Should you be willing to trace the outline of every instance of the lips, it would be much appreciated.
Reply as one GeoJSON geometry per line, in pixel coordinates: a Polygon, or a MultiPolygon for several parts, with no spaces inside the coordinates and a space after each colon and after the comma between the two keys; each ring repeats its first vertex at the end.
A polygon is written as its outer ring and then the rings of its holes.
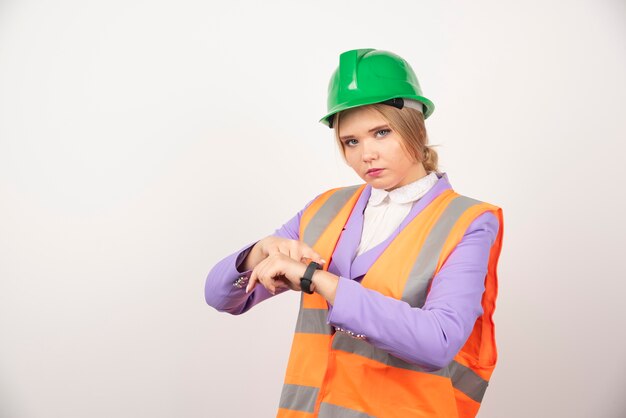
{"type": "Polygon", "coordinates": [[[381,168],[372,168],[367,171],[366,174],[372,176],[378,176],[381,172],[382,174],[383,169],[381,168]]]}

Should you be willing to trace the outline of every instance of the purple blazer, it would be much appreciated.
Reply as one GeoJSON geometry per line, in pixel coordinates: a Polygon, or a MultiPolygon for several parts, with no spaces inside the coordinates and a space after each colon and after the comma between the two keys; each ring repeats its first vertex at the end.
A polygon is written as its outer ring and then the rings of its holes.
{"type": "MultiPolygon", "coordinates": [[[[423,196],[415,202],[411,210],[398,229],[383,242],[355,258],[362,231],[364,211],[371,193],[371,186],[366,186],[356,205],[334,252],[328,271],[340,277],[333,307],[329,305],[328,324],[364,336],[368,342],[408,362],[417,364],[429,370],[435,370],[447,366],[462,347],[472,331],[475,321],[482,313],[481,303],[490,250],[498,232],[499,222],[494,214],[487,212],[476,218],[433,280],[431,288],[423,308],[414,308],[405,302],[385,296],[378,292],[361,286],[360,280],[382,252],[406,225],[443,191],[452,188],[445,173],[439,173],[437,183],[423,196]]],[[[244,289],[232,285],[240,277],[248,278],[251,273],[238,270],[240,265],[254,244],[251,244],[219,261],[209,273],[205,285],[205,297],[208,304],[218,310],[236,315],[245,312],[258,303],[273,296],[261,286],[256,286],[253,292],[246,294],[244,289]]],[[[300,221],[303,209],[276,231],[274,235],[298,240],[300,221]]]]}

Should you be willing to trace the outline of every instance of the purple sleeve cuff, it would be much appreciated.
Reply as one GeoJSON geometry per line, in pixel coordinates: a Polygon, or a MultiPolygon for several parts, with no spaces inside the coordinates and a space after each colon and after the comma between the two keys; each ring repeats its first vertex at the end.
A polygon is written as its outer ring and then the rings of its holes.
{"type": "Polygon", "coordinates": [[[342,307],[346,308],[345,307],[350,304],[350,290],[345,290],[346,287],[350,287],[353,283],[359,286],[361,285],[352,280],[339,276],[335,296],[334,304],[339,306],[339,311],[335,316],[334,311],[334,305],[329,304],[328,311],[327,319],[327,323],[331,325],[339,325],[342,321],[341,322],[342,314],[345,318],[346,313],[342,311],[342,307]]]}
{"type": "Polygon", "coordinates": [[[497,219],[492,213],[488,212],[479,216],[471,225],[438,274],[434,277],[430,292],[422,309],[414,308],[404,301],[385,296],[378,292],[361,286],[358,282],[340,277],[336,292],[334,305],[328,316],[329,324],[349,331],[355,335],[363,335],[368,342],[406,361],[431,370],[439,369],[449,364],[470,335],[477,317],[482,314],[481,302],[490,249],[497,235],[499,224],[497,219]]]}
{"type": "Polygon", "coordinates": [[[254,305],[266,299],[272,295],[261,286],[257,286],[251,294],[245,294],[245,287],[252,271],[241,272],[239,268],[241,264],[254,245],[254,243],[245,247],[241,250],[226,257],[216,264],[209,273],[205,282],[205,300],[209,305],[222,312],[227,312],[236,315],[243,313],[250,309],[254,305]]]}
{"type": "Polygon", "coordinates": [[[235,267],[238,272],[242,275],[247,275],[248,278],[251,274],[251,270],[243,271],[241,269],[241,265],[252,249],[256,243],[256,242],[252,244],[251,244],[241,251],[239,253],[236,258],[235,263],[235,267]]]}

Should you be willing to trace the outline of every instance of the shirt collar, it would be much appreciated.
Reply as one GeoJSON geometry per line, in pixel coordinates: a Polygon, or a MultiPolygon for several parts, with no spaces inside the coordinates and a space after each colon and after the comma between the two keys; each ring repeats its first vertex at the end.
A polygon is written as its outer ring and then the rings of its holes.
{"type": "Polygon", "coordinates": [[[372,188],[368,204],[376,206],[389,201],[398,204],[404,204],[416,201],[428,192],[435,184],[439,179],[434,171],[430,173],[430,174],[404,186],[395,189],[389,192],[383,189],[378,189],[372,188]]]}

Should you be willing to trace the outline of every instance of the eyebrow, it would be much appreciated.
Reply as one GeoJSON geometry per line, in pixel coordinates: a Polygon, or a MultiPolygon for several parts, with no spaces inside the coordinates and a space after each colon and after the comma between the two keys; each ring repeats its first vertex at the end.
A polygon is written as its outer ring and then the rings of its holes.
{"type": "MultiPolygon", "coordinates": [[[[368,133],[370,133],[383,129],[390,129],[388,125],[386,123],[385,125],[381,125],[368,130],[368,133]]],[[[345,136],[340,136],[341,141],[342,140],[350,138],[354,138],[354,135],[347,135],[345,136]]]]}

